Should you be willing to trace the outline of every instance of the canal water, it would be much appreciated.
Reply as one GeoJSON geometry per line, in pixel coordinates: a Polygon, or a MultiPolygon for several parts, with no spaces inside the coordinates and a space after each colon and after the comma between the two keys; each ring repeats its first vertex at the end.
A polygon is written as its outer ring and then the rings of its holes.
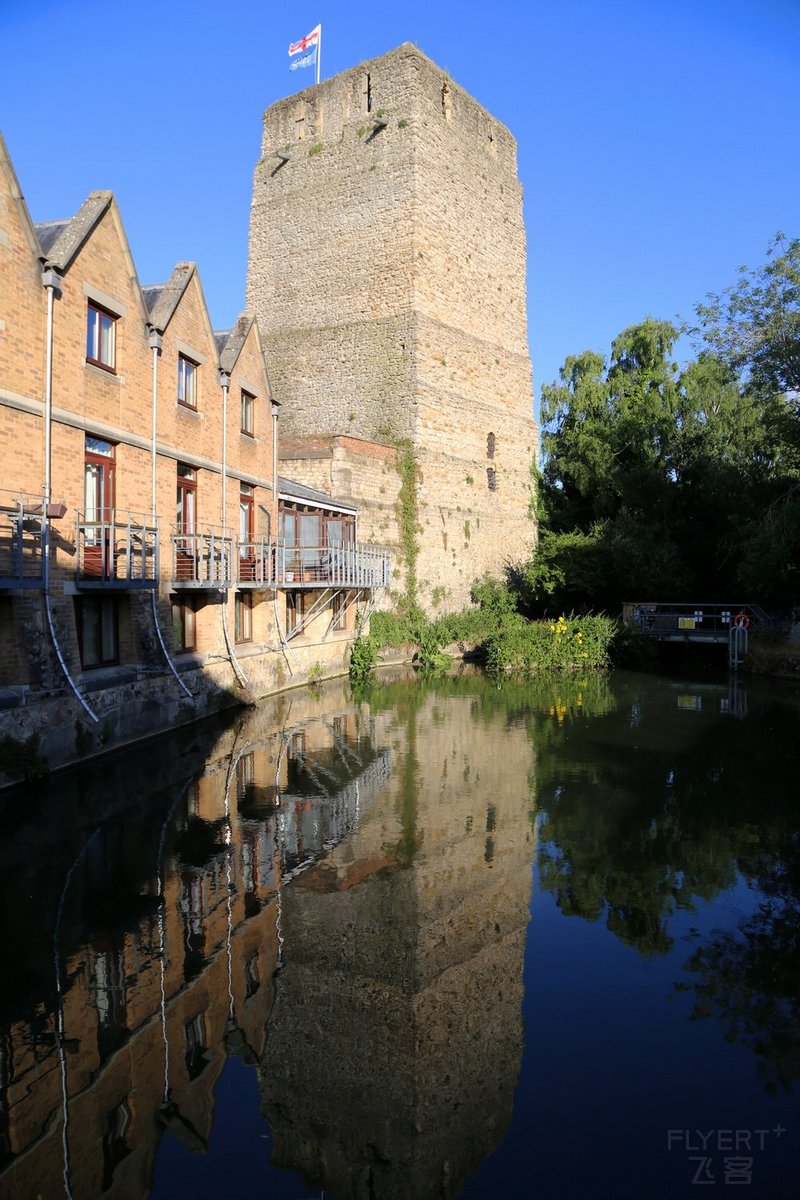
{"type": "Polygon", "coordinates": [[[227,722],[202,725],[2,799],[2,981],[0,985],[0,1197],[4,1200],[264,1196],[272,1200],[517,1197],[652,1200],[737,1194],[775,1199],[800,1195],[800,1023],[800,699],[784,685],[626,675],[498,686],[467,670],[428,682],[397,671],[357,695],[337,681],[277,698],[227,722]]]}

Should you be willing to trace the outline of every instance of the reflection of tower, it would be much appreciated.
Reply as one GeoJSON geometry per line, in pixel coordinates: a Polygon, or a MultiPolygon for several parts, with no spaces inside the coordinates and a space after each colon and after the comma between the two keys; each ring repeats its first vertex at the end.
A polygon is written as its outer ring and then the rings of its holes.
{"type": "Polygon", "coordinates": [[[530,743],[523,728],[507,728],[503,715],[476,720],[472,696],[430,696],[403,731],[388,713],[376,740],[398,743],[398,769],[353,836],[336,847],[326,861],[297,878],[284,894],[285,966],[279,977],[262,1066],[262,1088],[278,1165],[298,1168],[340,1197],[451,1197],[500,1140],[510,1118],[522,1046],[522,961],[529,906],[533,849],[529,817],[530,743]]]}

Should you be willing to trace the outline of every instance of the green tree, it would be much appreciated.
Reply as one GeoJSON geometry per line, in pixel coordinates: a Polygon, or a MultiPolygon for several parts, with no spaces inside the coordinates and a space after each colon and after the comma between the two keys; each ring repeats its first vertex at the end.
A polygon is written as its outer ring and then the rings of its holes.
{"type": "Polygon", "coordinates": [[[800,409],[800,239],[789,239],[779,232],[769,246],[767,263],[755,269],[740,267],[738,282],[718,294],[710,293],[706,302],[695,307],[699,323],[693,330],[721,358],[747,377],[752,388],[771,393],[792,394],[796,406],[800,409]]]}

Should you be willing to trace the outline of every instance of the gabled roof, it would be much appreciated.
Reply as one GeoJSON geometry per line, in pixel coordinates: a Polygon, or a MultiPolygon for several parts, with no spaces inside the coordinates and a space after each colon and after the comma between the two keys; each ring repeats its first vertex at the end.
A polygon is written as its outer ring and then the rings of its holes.
{"type": "Polygon", "coordinates": [[[238,318],[236,323],[232,330],[228,331],[228,335],[223,345],[220,349],[220,366],[223,371],[231,373],[235,367],[241,352],[254,321],[254,316],[243,312],[238,318]]]}
{"type": "Polygon", "coordinates": [[[97,191],[90,194],[73,217],[65,221],[46,222],[34,224],[45,259],[48,265],[61,273],[66,270],[113,200],[113,193],[109,191],[97,191]]]}
{"type": "Polygon", "coordinates": [[[12,202],[16,204],[23,227],[24,233],[33,257],[37,259],[41,257],[39,240],[22,192],[3,136],[0,133],[0,172],[5,173],[9,191],[12,202]]]}
{"type": "MultiPolygon", "coordinates": [[[[232,332],[231,330],[214,330],[214,338],[217,348],[218,354],[222,360],[224,350],[227,342],[232,332]]],[[[225,371],[225,366],[221,368],[225,371]]]]}
{"type": "Polygon", "coordinates": [[[57,239],[69,223],[68,219],[59,221],[37,222],[34,227],[40,247],[44,255],[47,255],[57,239]]]}
{"type": "Polygon", "coordinates": [[[292,500],[350,514],[356,514],[358,510],[351,505],[344,504],[336,500],[328,494],[300,483],[278,476],[278,491],[279,499],[292,500]]]}
{"type": "Polygon", "coordinates": [[[196,264],[192,262],[179,262],[175,266],[169,279],[164,285],[147,285],[142,289],[148,309],[150,325],[160,333],[165,331],[196,269],[196,264]]]}

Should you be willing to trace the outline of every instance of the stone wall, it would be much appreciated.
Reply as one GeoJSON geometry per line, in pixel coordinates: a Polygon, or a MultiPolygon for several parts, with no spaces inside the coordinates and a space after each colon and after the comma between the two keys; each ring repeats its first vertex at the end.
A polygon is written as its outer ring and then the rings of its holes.
{"type": "MultiPolygon", "coordinates": [[[[453,609],[467,601],[470,581],[487,570],[495,572],[530,549],[536,531],[528,515],[536,435],[526,328],[525,237],[514,139],[506,129],[413,46],[407,45],[274,105],[265,113],[262,155],[254,175],[247,305],[259,315],[284,432],[295,443],[294,476],[308,482],[320,478],[312,447],[317,438],[347,435],[381,445],[411,445],[417,465],[420,599],[430,609],[437,598],[453,609]],[[300,457],[301,438],[309,438],[310,454],[300,457]]],[[[354,499],[381,494],[377,459],[371,478],[360,477],[354,499]]],[[[374,523],[390,531],[393,504],[374,523]]]]}

